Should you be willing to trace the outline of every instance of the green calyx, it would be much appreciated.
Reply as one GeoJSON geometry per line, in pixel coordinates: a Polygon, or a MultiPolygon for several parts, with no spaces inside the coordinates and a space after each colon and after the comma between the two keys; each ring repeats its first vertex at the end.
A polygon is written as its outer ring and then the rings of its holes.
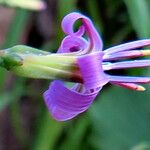
{"type": "Polygon", "coordinates": [[[78,66],[76,64],[76,56],[73,56],[61,54],[54,54],[44,51],[40,50],[30,47],[22,45],[18,45],[0,52],[0,66],[20,76],[31,78],[45,79],[49,79],[53,80],[56,79],[60,79],[70,81],[75,81],[82,82],[81,77],[78,66]]]}
{"type": "Polygon", "coordinates": [[[12,53],[8,53],[4,51],[0,51],[0,66],[6,68],[8,70],[10,70],[14,67],[23,65],[22,64],[22,59],[19,55],[12,53]]]}

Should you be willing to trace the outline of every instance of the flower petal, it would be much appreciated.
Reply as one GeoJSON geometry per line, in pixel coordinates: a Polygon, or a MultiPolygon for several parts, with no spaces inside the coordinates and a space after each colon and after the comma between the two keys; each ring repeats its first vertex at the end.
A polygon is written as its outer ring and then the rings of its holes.
{"type": "Polygon", "coordinates": [[[88,108],[91,104],[97,95],[98,93],[98,91],[93,93],[87,94],[83,94],[69,89],[64,86],[63,82],[57,80],[53,82],[52,83],[49,88],[44,94],[44,98],[47,106],[49,110],[53,117],[54,118],[59,121],[63,121],[68,120],[74,117],[79,114],[88,109],[88,108]]]}
{"type": "Polygon", "coordinates": [[[111,76],[113,75],[109,76],[110,82],[120,82],[135,83],[150,83],[150,77],[137,77],[123,76],[111,76]]]}
{"type": "Polygon", "coordinates": [[[84,53],[82,52],[88,48],[88,43],[84,38],[75,36],[69,36],[65,37],[61,43],[61,45],[58,51],[60,53],[67,53],[74,54],[74,52],[82,53],[84,53]]]}
{"type": "Polygon", "coordinates": [[[104,85],[109,82],[109,80],[107,76],[104,72],[102,66],[102,62],[103,52],[101,51],[99,52],[95,52],[90,54],[84,55],[86,56],[81,56],[78,58],[78,62],[81,74],[83,76],[84,84],[87,90],[93,89],[98,87],[102,87],[104,85]]]}
{"type": "Polygon", "coordinates": [[[85,30],[87,33],[90,39],[90,50],[95,50],[93,51],[102,50],[102,42],[101,38],[95,28],[91,20],[87,17],[79,13],[75,12],[73,13],[71,13],[64,17],[63,21],[62,22],[62,28],[65,33],[72,36],[79,36],[80,31],[82,33],[81,31],[83,27],[79,28],[80,29],[76,32],[74,32],[73,27],[76,21],[80,19],[83,23],[82,27],[83,25],[85,29],[85,30]]]}

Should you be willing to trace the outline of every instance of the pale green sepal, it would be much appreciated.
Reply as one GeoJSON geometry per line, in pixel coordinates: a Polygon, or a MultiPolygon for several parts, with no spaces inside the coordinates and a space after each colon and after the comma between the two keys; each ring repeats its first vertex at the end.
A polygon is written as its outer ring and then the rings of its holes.
{"type": "Polygon", "coordinates": [[[5,69],[9,70],[14,67],[19,66],[21,66],[23,63],[23,59],[18,55],[14,53],[8,53],[5,51],[1,51],[0,54],[0,66],[5,68],[5,69]]]}
{"type": "Polygon", "coordinates": [[[60,53],[54,54],[44,51],[30,47],[22,45],[19,45],[5,50],[0,57],[1,59],[0,61],[0,65],[10,71],[20,76],[31,78],[45,79],[49,79],[53,80],[56,79],[60,79],[70,81],[77,81],[82,82],[80,73],[79,68],[77,65],[77,58],[76,56],[66,55],[60,53]]]}

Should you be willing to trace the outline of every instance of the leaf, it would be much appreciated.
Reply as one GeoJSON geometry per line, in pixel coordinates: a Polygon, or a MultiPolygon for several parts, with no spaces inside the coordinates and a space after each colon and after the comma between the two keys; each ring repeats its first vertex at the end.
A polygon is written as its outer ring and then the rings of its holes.
{"type": "Polygon", "coordinates": [[[39,118],[39,121],[37,125],[38,129],[37,127],[35,139],[32,145],[32,150],[49,150],[53,149],[62,131],[63,127],[63,123],[57,122],[51,118],[50,119],[50,115],[46,109],[45,112],[43,114],[41,118],[39,118]]]}
{"type": "MultiPolygon", "coordinates": [[[[68,133],[66,138],[65,138],[63,143],[61,147],[60,146],[60,150],[65,150],[69,148],[71,148],[73,150],[78,150],[80,149],[82,145],[82,141],[84,140],[85,141],[84,137],[86,136],[87,128],[89,127],[90,123],[89,117],[88,119],[86,115],[85,115],[80,119],[78,121],[74,126],[74,128],[73,126],[70,130],[69,129],[67,133],[68,133]]],[[[70,123],[72,122],[73,124],[73,119],[70,123]]]]}
{"type": "Polygon", "coordinates": [[[137,145],[144,142],[150,142],[150,93],[149,95],[150,89],[149,89],[145,92],[141,93],[123,89],[118,87],[113,87],[108,90],[101,95],[99,97],[90,110],[90,113],[93,119],[93,126],[95,130],[93,134],[93,138],[91,138],[92,140],[99,149],[106,150],[128,150],[137,145]]]}
{"type": "Polygon", "coordinates": [[[12,103],[14,101],[18,100],[24,92],[25,91],[24,89],[24,85],[23,87],[24,83],[24,80],[22,79],[18,79],[16,82],[16,83],[12,88],[10,91],[5,92],[0,95],[0,111],[10,103],[12,103]]]}
{"type": "Polygon", "coordinates": [[[98,5],[98,1],[94,0],[93,1],[89,0],[86,1],[90,16],[92,16],[89,18],[93,18],[91,19],[95,22],[94,23],[96,26],[98,30],[98,31],[103,32],[103,25],[101,16],[98,14],[100,13],[98,5]]]}
{"type": "Polygon", "coordinates": [[[139,37],[145,38],[149,38],[150,32],[150,5],[149,0],[124,0],[128,10],[131,21],[133,25],[133,26],[138,34],[139,37]]]}

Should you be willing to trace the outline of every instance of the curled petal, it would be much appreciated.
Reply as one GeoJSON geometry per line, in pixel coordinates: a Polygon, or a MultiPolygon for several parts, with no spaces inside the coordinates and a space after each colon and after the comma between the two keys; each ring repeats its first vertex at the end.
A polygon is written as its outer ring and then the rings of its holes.
{"type": "Polygon", "coordinates": [[[80,37],[72,36],[68,36],[64,38],[58,51],[60,53],[69,53],[82,51],[86,50],[88,46],[88,43],[84,38],[80,37]]]}
{"type": "Polygon", "coordinates": [[[84,28],[88,35],[90,40],[90,49],[95,50],[102,50],[102,41],[93,24],[91,20],[87,17],[79,13],[75,12],[73,13],[71,13],[64,17],[63,21],[62,22],[62,28],[65,33],[72,36],[79,36],[79,33],[82,33],[83,28],[82,26],[84,26],[84,28]],[[75,33],[73,27],[76,21],[79,20],[80,18],[83,23],[84,24],[79,28],[80,29],[76,32],[75,33]]]}
{"type": "Polygon", "coordinates": [[[51,86],[49,88],[44,94],[44,98],[47,106],[50,112],[55,119],[59,121],[63,121],[68,120],[76,116],[89,108],[89,107],[97,95],[99,91],[93,93],[87,94],[83,94],[69,89],[64,86],[63,82],[57,80],[57,81],[52,82],[51,86]]]}
{"type": "Polygon", "coordinates": [[[145,40],[140,40],[136,41],[123,44],[109,48],[104,51],[105,54],[110,54],[117,53],[117,52],[129,50],[133,49],[134,51],[134,49],[146,46],[149,46],[150,44],[150,39],[143,39],[145,40]]]}

